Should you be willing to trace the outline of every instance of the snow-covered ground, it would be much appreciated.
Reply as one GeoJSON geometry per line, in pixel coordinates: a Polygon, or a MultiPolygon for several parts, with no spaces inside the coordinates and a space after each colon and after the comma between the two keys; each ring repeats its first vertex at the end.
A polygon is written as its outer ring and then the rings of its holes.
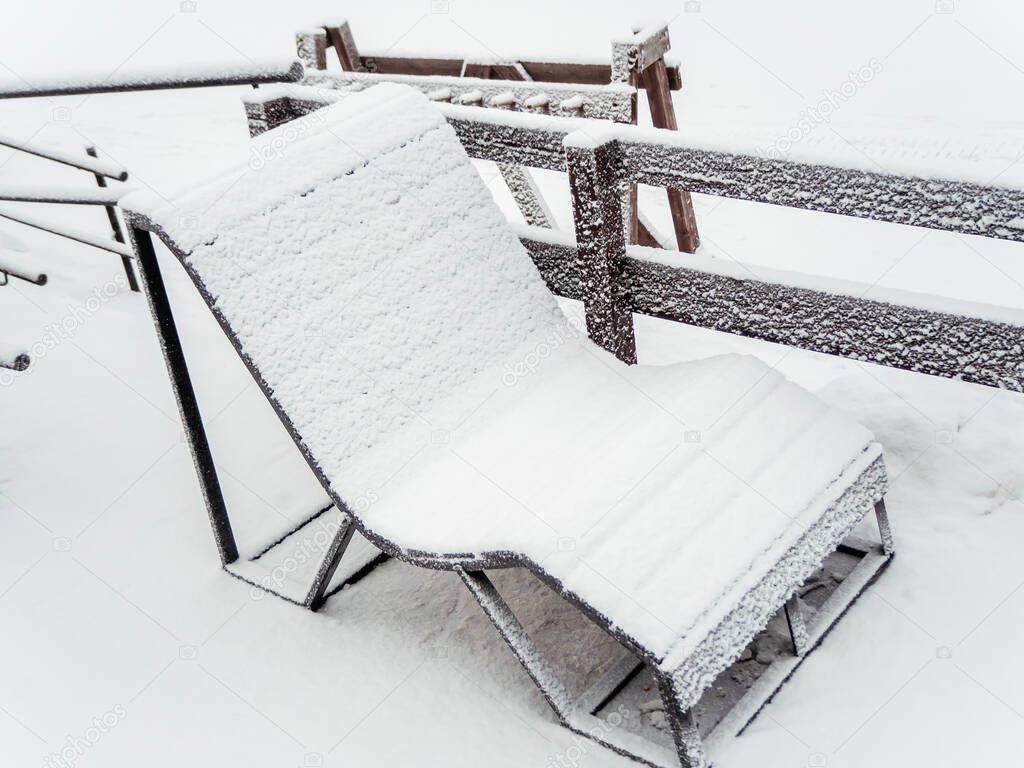
{"type": "MultiPolygon", "coordinates": [[[[557,727],[521,669],[454,576],[390,562],[330,600],[318,616],[262,595],[220,570],[152,328],[141,296],[127,292],[117,256],[0,221],[0,260],[42,268],[51,280],[44,288],[16,281],[0,289],[0,355],[36,348],[30,371],[0,379],[0,765],[196,765],[311,766],[414,761],[431,765],[622,766],[632,763],[557,727]]],[[[791,350],[639,317],[636,322],[641,362],[664,363],[735,350],[752,352],[868,426],[884,445],[893,485],[887,499],[900,554],[750,728],[717,756],[721,766],[1012,765],[1024,751],[1024,642],[1023,470],[1024,400],[1020,395],[791,350]]],[[[518,4],[512,9],[420,0],[349,10],[357,38],[368,48],[459,50],[482,55],[567,51],[572,56],[605,56],[609,39],[639,15],[668,18],[687,81],[676,106],[691,130],[778,148],[783,137],[827,150],[864,152],[883,169],[925,163],[1006,182],[1021,175],[1022,72],[1014,34],[1023,11],[996,3],[859,3],[838,8],[816,3],[659,3],[518,4]],[[826,122],[807,116],[873,59],[882,65],[826,122]]],[[[787,269],[1015,308],[1024,308],[1024,262],[1020,245],[699,197],[696,210],[707,253],[759,267],[787,269]]],[[[347,10],[322,2],[176,5],[18,1],[2,12],[0,77],[289,55],[293,28],[347,10]]],[[[240,89],[0,102],[0,133],[74,147],[90,141],[132,173],[131,183],[165,195],[211,165],[247,155],[240,89]]],[[[180,274],[171,287],[228,497],[250,542],[315,510],[323,495],[180,274]]],[[[0,183],[92,183],[82,172],[7,153],[0,155],[0,183]]],[[[106,221],[98,209],[45,210],[68,225],[101,235],[106,221]]],[[[563,225],[569,220],[564,180],[543,177],[563,225]]],[[[515,590],[524,602],[551,605],[541,589],[522,581],[515,590]]],[[[492,168],[481,169],[502,205],[509,200],[492,168]]],[[[664,218],[659,194],[646,189],[644,202],[664,218]]]]}

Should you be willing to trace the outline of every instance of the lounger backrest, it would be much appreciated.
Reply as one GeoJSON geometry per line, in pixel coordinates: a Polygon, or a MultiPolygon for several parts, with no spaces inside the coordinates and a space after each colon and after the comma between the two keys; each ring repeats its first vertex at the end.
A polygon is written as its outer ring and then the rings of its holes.
{"type": "Polygon", "coordinates": [[[376,445],[519,347],[533,334],[556,327],[561,313],[524,249],[512,233],[451,128],[424,96],[405,86],[379,85],[253,139],[251,159],[157,209],[131,198],[125,206],[147,217],[172,245],[294,425],[299,436],[329,475],[354,455],[376,445]]]}

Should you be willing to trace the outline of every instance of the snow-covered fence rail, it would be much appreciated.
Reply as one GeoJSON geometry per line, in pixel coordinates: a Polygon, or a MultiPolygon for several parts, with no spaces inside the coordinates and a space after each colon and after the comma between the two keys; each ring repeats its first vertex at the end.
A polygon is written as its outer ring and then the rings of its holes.
{"type": "Polygon", "coordinates": [[[671,131],[598,124],[574,120],[507,114],[496,116],[454,106],[442,107],[470,155],[482,159],[514,158],[514,162],[541,168],[566,170],[565,144],[603,148],[615,180],[689,190],[700,193],[967,234],[1024,242],[1024,190],[988,186],[960,181],[893,175],[857,168],[797,162],[693,147],[671,131]]]}
{"type": "Polygon", "coordinates": [[[357,72],[309,71],[304,79],[306,85],[336,89],[369,87],[380,82],[398,82],[418,89],[434,101],[458,104],[498,106],[514,111],[603,119],[629,123],[635,114],[636,88],[623,84],[588,84],[498,80],[469,77],[447,76],[427,76],[357,72]]]}
{"type": "Polygon", "coordinates": [[[303,66],[299,61],[286,60],[241,66],[209,66],[192,69],[168,70],[147,70],[73,78],[0,83],[0,99],[94,94],[229,86],[236,85],[258,85],[267,83],[296,82],[303,76],[303,66]]]}
{"type": "Polygon", "coordinates": [[[40,219],[7,209],[0,208],[0,218],[16,222],[37,229],[104,250],[121,255],[126,259],[130,259],[130,250],[126,244],[112,239],[107,240],[79,230],[55,225],[40,219]]]}
{"type": "Polygon", "coordinates": [[[0,146],[12,149],[92,173],[98,176],[123,181],[127,179],[128,172],[116,163],[108,159],[76,154],[64,149],[50,146],[46,146],[30,141],[22,141],[6,136],[0,135],[0,146]]]}
{"type": "Polygon", "coordinates": [[[75,187],[57,187],[0,185],[0,201],[55,203],[82,205],[116,205],[123,192],[108,188],[83,189],[75,187]]]}
{"type": "MultiPolygon", "coordinates": [[[[759,268],[756,277],[743,273],[742,267],[706,257],[692,256],[639,246],[627,246],[622,263],[622,281],[629,286],[628,308],[632,312],[790,346],[918,372],[1019,391],[1024,390],[1024,313],[894,290],[878,291],[874,298],[863,298],[866,286],[759,268]]],[[[553,294],[586,302],[588,288],[573,236],[535,227],[518,226],[518,233],[553,294]]]]}
{"type": "MultiPolygon", "coordinates": [[[[677,187],[732,198],[1024,242],[1024,191],[958,181],[883,174],[864,169],[777,160],[688,146],[675,133],[593,121],[440,105],[472,158],[571,173],[576,236],[538,227],[520,228],[520,237],[553,293],[585,302],[590,335],[626,360],[633,354],[632,312],[814,351],[1024,392],[1024,312],[798,274],[757,268],[757,278],[722,261],[675,252],[626,245],[622,231],[621,196],[613,193],[629,182],[677,187]]],[[[312,89],[290,89],[290,93],[261,101],[259,111],[276,125],[309,114],[331,99],[312,89]]]]}

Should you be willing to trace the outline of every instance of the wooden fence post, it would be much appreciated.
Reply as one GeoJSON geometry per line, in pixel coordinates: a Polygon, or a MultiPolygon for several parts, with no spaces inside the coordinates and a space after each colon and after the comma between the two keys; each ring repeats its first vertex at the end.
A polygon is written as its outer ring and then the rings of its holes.
{"type": "Polygon", "coordinates": [[[327,66],[326,56],[327,40],[327,31],[323,28],[300,31],[296,36],[296,50],[298,58],[307,69],[318,70],[325,70],[327,66]]]}
{"type": "Polygon", "coordinates": [[[635,337],[627,285],[624,281],[625,234],[618,168],[618,148],[614,141],[594,142],[583,130],[566,136],[564,143],[577,242],[577,257],[582,283],[587,331],[592,340],[625,362],[636,363],[635,337]]]}
{"type": "Polygon", "coordinates": [[[324,26],[329,44],[335,49],[342,69],[348,71],[366,71],[362,64],[349,24],[347,20],[336,24],[324,26]]]}
{"type": "MultiPolygon", "coordinates": [[[[636,30],[632,37],[612,42],[612,82],[627,82],[646,91],[653,127],[677,130],[677,126],[667,69],[664,58],[670,46],[667,26],[636,30]]],[[[677,246],[682,252],[695,253],[700,243],[690,192],[684,190],[666,189],[677,246]]],[[[636,184],[631,184],[629,188],[630,205],[629,218],[629,242],[655,246],[659,244],[651,231],[639,219],[636,184]]],[[[634,110],[634,125],[637,116],[634,110]]]]}

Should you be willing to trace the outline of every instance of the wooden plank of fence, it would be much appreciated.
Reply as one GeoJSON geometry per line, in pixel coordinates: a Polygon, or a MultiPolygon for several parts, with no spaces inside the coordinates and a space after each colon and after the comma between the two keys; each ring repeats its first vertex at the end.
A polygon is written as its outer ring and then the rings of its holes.
{"type": "Polygon", "coordinates": [[[623,175],[637,182],[750,201],[942,230],[1024,242],[1024,190],[986,186],[965,182],[902,176],[870,171],[705,150],[636,138],[618,141],[623,175]]]}
{"type": "Polygon", "coordinates": [[[454,106],[441,106],[471,157],[498,161],[507,156],[515,156],[518,163],[557,170],[565,161],[560,141],[576,130],[586,137],[600,136],[617,149],[619,172],[622,180],[750,201],[960,233],[1024,242],[1024,190],[980,185],[968,182],[905,176],[695,148],[686,145],[674,132],[618,126],[597,129],[583,121],[551,118],[540,128],[535,119],[519,121],[514,113],[503,117],[501,121],[486,122],[486,117],[454,106]]]}
{"type": "MultiPolygon", "coordinates": [[[[460,76],[464,63],[464,59],[421,56],[403,56],[379,55],[365,52],[360,55],[360,65],[366,71],[389,75],[443,76],[455,77],[460,76]]],[[[553,83],[569,83],[585,85],[607,85],[611,80],[611,65],[607,62],[593,62],[575,63],[515,58],[514,62],[522,66],[533,81],[553,83]]],[[[666,63],[667,74],[671,90],[679,90],[682,82],[678,64],[666,63]]]]}
{"type": "Polygon", "coordinates": [[[321,88],[336,89],[351,86],[367,87],[382,82],[395,82],[407,85],[429,95],[439,92],[445,92],[445,99],[457,104],[470,95],[481,106],[489,106],[496,97],[502,97],[507,111],[513,111],[630,122],[635,110],[635,88],[620,84],[595,85],[554,83],[474,77],[389,75],[369,72],[325,71],[308,70],[303,83],[321,88]],[[529,105],[542,98],[546,105],[540,110],[529,105]]]}
{"type": "Polygon", "coordinates": [[[42,186],[6,186],[0,185],[0,200],[5,201],[52,203],[105,206],[117,204],[120,193],[109,188],[83,189],[72,187],[42,186]]]}
{"type": "MultiPolygon", "coordinates": [[[[813,351],[1024,392],[1024,323],[1006,322],[950,311],[935,311],[898,300],[881,301],[776,282],[742,279],[691,266],[673,266],[657,261],[665,252],[644,254],[644,248],[622,248],[618,275],[603,266],[614,249],[603,251],[599,234],[577,225],[576,238],[598,253],[579,252],[568,235],[544,229],[519,228],[521,239],[547,283],[555,294],[585,302],[595,284],[626,288],[616,295],[619,303],[605,327],[617,331],[615,320],[634,312],[813,351]]],[[[624,127],[594,131],[605,134],[605,176],[597,181],[607,189],[616,178],[657,185],[676,184],[710,194],[1024,242],[1024,190],[986,187],[963,182],[905,177],[696,149],[684,145],[674,133],[624,127]]],[[[585,139],[592,123],[548,116],[541,125],[534,117],[445,105],[441,108],[471,157],[563,171],[568,163],[564,139],[575,130],[585,139]]],[[[605,194],[595,189],[584,193],[590,200],[577,216],[621,221],[621,215],[601,213],[593,200],[605,194]]],[[[607,347],[623,349],[614,332],[607,347]]],[[[596,177],[592,172],[576,176],[578,181],[596,177]]],[[[317,108],[311,101],[302,110],[317,108]]]]}
{"type": "MultiPolygon", "coordinates": [[[[125,243],[124,233],[117,213],[116,204],[112,203],[104,206],[114,240],[119,243],[125,243]]],[[[130,289],[134,292],[139,292],[140,290],[132,263],[131,258],[121,254],[122,266],[129,284],[130,289]]],[[[102,190],[107,188],[106,178],[95,173],[94,178],[98,188],[102,190]]],[[[96,158],[98,153],[94,146],[88,146],[85,151],[89,157],[96,158]]]]}
{"type": "MultiPolygon", "coordinates": [[[[741,279],[692,267],[673,266],[657,261],[661,253],[631,246],[623,259],[622,280],[629,285],[628,307],[631,312],[807,350],[1020,392],[1024,391],[1024,324],[1014,324],[788,285],[751,279],[741,279]]],[[[555,242],[550,231],[519,228],[520,238],[553,293],[584,302],[591,286],[580,266],[580,254],[570,242],[555,242]]]]}

